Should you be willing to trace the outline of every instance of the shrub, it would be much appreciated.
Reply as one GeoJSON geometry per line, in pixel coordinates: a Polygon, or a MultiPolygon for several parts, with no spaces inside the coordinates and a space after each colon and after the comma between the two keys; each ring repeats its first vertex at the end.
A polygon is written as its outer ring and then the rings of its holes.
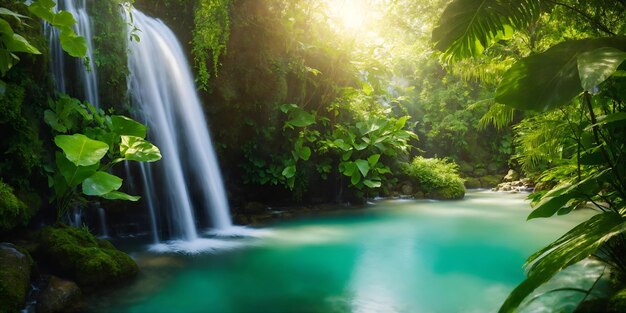
{"type": "Polygon", "coordinates": [[[415,185],[430,198],[443,199],[462,199],[465,193],[464,182],[458,173],[458,165],[445,159],[431,158],[425,158],[417,155],[411,163],[403,163],[401,167],[404,174],[408,176],[415,185]]]}

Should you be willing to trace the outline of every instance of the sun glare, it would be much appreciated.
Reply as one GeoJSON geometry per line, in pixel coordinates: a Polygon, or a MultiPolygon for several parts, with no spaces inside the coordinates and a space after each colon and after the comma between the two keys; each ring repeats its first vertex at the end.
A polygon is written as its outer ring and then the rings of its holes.
{"type": "Polygon", "coordinates": [[[333,15],[343,27],[350,29],[357,29],[362,27],[365,23],[368,14],[367,7],[367,0],[330,0],[330,7],[332,11],[333,15]]]}

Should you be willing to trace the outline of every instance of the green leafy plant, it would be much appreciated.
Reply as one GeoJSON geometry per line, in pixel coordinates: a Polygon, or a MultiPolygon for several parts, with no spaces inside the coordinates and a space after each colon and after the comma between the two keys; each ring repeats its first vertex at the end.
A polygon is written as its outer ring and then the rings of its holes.
{"type": "Polygon", "coordinates": [[[145,139],[147,131],[145,126],[127,117],[119,115],[109,115],[87,103],[84,104],[77,100],[62,94],[57,101],[50,101],[50,110],[45,111],[45,120],[57,134],[54,138],[55,145],[60,149],[55,155],[55,164],[48,167],[50,173],[49,184],[54,190],[53,200],[56,201],[58,219],[65,215],[73,203],[83,198],[80,195],[95,196],[111,200],[120,200],[137,201],[140,197],[129,195],[120,191],[123,180],[109,172],[112,166],[125,160],[143,162],[153,162],[159,160],[161,156],[159,149],[145,139]]]}
{"type": "Polygon", "coordinates": [[[401,166],[402,172],[417,184],[418,190],[424,192],[426,196],[430,197],[446,199],[462,199],[465,193],[464,182],[458,173],[458,165],[446,159],[428,158],[417,156],[409,163],[403,163],[401,166]]]}
{"type": "MultiPolygon", "coordinates": [[[[623,104],[626,98],[622,91],[625,83],[620,65],[625,61],[626,38],[615,35],[598,21],[591,19],[583,12],[578,12],[600,30],[613,36],[605,38],[592,38],[568,41],[557,44],[543,52],[523,58],[514,64],[504,75],[497,89],[495,101],[517,109],[544,112],[564,108],[571,104],[576,105],[581,119],[561,121],[562,133],[570,133],[566,141],[553,137],[553,141],[563,144],[564,149],[558,157],[570,160],[543,175],[562,180],[551,191],[532,194],[534,209],[529,218],[548,217],[558,214],[566,214],[578,207],[591,203],[600,213],[580,224],[551,244],[529,257],[526,263],[528,277],[512,292],[500,308],[500,312],[514,311],[538,287],[549,280],[562,269],[592,255],[605,262],[615,270],[626,273],[626,265],[622,259],[626,252],[623,242],[626,229],[626,170],[623,159],[626,154],[624,122],[626,118],[623,104]]],[[[520,29],[527,25],[543,11],[542,6],[533,5],[533,1],[522,1],[510,4],[513,9],[523,6],[531,10],[518,21],[511,20],[511,12],[493,7],[495,3],[504,4],[508,1],[480,1],[484,6],[475,7],[464,1],[454,1],[446,10],[440,22],[440,33],[433,33],[433,38],[439,38],[438,48],[459,58],[479,56],[483,50],[463,47],[468,43],[494,44],[500,37],[495,30],[509,28],[520,29]],[[472,30],[467,32],[459,32],[443,24],[454,14],[468,14],[474,17],[460,22],[461,28],[472,30]]]]}
{"type": "MultiPolygon", "coordinates": [[[[11,21],[19,26],[25,25],[24,21],[30,17],[18,13],[5,7],[0,7],[0,77],[3,77],[20,59],[16,53],[41,54],[41,52],[24,37],[14,31],[11,21]]],[[[76,57],[84,57],[87,49],[86,40],[82,37],[77,35],[72,28],[76,22],[71,13],[64,11],[54,12],[53,9],[56,4],[53,0],[37,0],[28,5],[28,11],[35,16],[45,21],[60,31],[59,38],[62,48],[70,55],[76,57]]],[[[0,79],[0,95],[4,94],[6,87],[4,82],[0,79]]]]}

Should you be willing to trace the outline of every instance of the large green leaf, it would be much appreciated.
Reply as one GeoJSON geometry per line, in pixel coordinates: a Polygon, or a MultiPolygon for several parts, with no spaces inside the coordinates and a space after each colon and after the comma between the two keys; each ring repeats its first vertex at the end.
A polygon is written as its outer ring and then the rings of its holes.
{"type": "Polygon", "coordinates": [[[354,162],[361,173],[363,177],[367,177],[367,175],[370,169],[370,166],[367,160],[359,159],[355,161],[354,162]]]}
{"type": "Polygon", "coordinates": [[[626,52],[612,47],[604,47],[583,53],[578,56],[578,69],[582,86],[584,90],[590,92],[613,74],[626,58],[626,52]]]}
{"type": "Polygon", "coordinates": [[[17,20],[17,21],[21,22],[21,18],[28,18],[28,17],[12,11],[6,8],[0,8],[0,15],[11,16],[17,20]]]}
{"type": "Polygon", "coordinates": [[[609,172],[608,169],[590,176],[576,184],[565,183],[545,194],[542,199],[528,217],[528,220],[541,217],[549,217],[555,214],[572,199],[582,199],[586,200],[599,191],[603,183],[609,172]]]}
{"type": "Polygon", "coordinates": [[[135,136],[137,137],[144,138],[146,137],[147,129],[144,125],[136,121],[125,116],[119,115],[112,115],[111,120],[112,130],[119,135],[135,136]]]}
{"type": "Polygon", "coordinates": [[[62,149],[68,160],[78,166],[88,166],[96,164],[106,155],[109,147],[106,143],[91,139],[81,134],[75,134],[73,135],[59,135],[55,137],[54,141],[57,146],[62,149]]]}
{"type": "Polygon", "coordinates": [[[432,38],[437,49],[445,52],[446,57],[453,60],[481,55],[486,48],[501,39],[511,35],[515,29],[523,28],[540,13],[540,0],[453,0],[445,9],[439,21],[432,34],[432,38]]]}
{"type": "Polygon", "coordinates": [[[100,196],[105,199],[114,200],[120,200],[133,201],[133,202],[137,201],[142,197],[138,196],[134,196],[118,191],[112,191],[110,192],[100,196]]]}
{"type": "Polygon", "coordinates": [[[547,111],[569,103],[572,99],[583,91],[578,70],[578,56],[586,52],[605,47],[611,47],[626,50],[626,37],[612,37],[608,38],[585,39],[564,42],[554,46],[542,53],[527,57],[517,62],[505,73],[502,81],[496,91],[495,101],[515,108],[525,110],[547,111]]]}
{"type": "Polygon", "coordinates": [[[297,127],[305,127],[310,125],[315,124],[315,116],[299,108],[291,111],[290,112],[290,121],[289,119],[285,124],[297,127]]]}
{"type": "Polygon", "coordinates": [[[161,159],[161,154],[159,149],[155,146],[149,142],[145,140],[140,137],[132,136],[121,136],[120,151],[121,155],[128,160],[143,162],[153,162],[161,159]]]}
{"type": "Polygon", "coordinates": [[[17,52],[21,52],[33,54],[41,54],[41,52],[35,47],[30,44],[25,38],[18,34],[13,34],[12,40],[5,41],[6,47],[9,51],[17,52]]]}
{"type": "Polygon", "coordinates": [[[77,57],[85,57],[87,50],[87,45],[86,40],[84,37],[76,35],[73,31],[62,31],[59,36],[60,42],[64,51],[66,51],[70,56],[77,57]]]}
{"type": "Polygon", "coordinates": [[[99,164],[94,164],[90,166],[77,166],[73,163],[68,160],[61,152],[57,152],[56,157],[56,163],[59,170],[66,182],[69,187],[74,187],[80,184],[87,178],[94,174],[98,170],[99,164]]]}
{"type": "Polygon", "coordinates": [[[586,221],[578,225],[556,241],[530,256],[526,264],[530,267],[528,274],[528,278],[515,288],[510,294],[499,310],[499,312],[513,312],[522,302],[525,298],[529,295],[538,287],[549,280],[557,273],[563,269],[584,259],[596,251],[598,247],[613,237],[626,231],[626,223],[623,217],[616,213],[610,212],[598,214],[586,221]]]}
{"type": "Polygon", "coordinates": [[[82,182],[82,190],[85,195],[97,196],[101,196],[107,194],[120,188],[122,184],[123,180],[117,176],[101,171],[97,171],[89,177],[82,182]]]}

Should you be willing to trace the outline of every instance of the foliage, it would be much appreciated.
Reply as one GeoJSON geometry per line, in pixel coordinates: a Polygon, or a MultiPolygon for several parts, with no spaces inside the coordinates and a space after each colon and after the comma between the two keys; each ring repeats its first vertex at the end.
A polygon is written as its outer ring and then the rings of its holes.
{"type": "MultiPolygon", "coordinates": [[[[620,160],[626,152],[623,142],[626,135],[623,124],[618,123],[625,118],[623,112],[624,94],[619,92],[625,80],[619,73],[619,65],[624,61],[625,41],[624,37],[613,36],[606,38],[596,38],[572,40],[555,45],[545,51],[522,59],[516,63],[505,73],[496,93],[496,101],[519,109],[545,111],[561,108],[561,112],[548,112],[521,123],[518,135],[524,149],[525,164],[535,166],[545,157],[551,155],[559,162],[558,166],[544,174],[544,178],[556,178],[563,181],[550,191],[532,195],[535,208],[528,218],[547,217],[557,214],[565,214],[590,201],[601,213],[577,226],[559,239],[533,255],[527,260],[528,278],[513,291],[500,309],[501,313],[511,311],[518,307],[527,296],[561,270],[593,254],[619,271],[626,271],[622,258],[625,251],[616,241],[623,240],[626,190],[626,169],[620,160]],[[537,121],[550,122],[539,127],[537,121]],[[603,112],[602,116],[596,116],[597,112],[603,112]],[[565,106],[573,102],[576,106],[565,106]]],[[[474,51],[467,53],[448,43],[439,47],[460,57],[475,55],[474,51]]],[[[494,37],[487,28],[468,34],[469,41],[494,37]]],[[[472,21],[465,21],[465,26],[489,20],[489,14],[482,14],[472,21]]],[[[599,29],[606,32],[601,22],[590,21],[599,29]]],[[[496,21],[495,27],[506,27],[508,22],[496,21]]],[[[464,1],[454,1],[451,7],[458,7],[464,1]]],[[[500,11],[487,8],[493,15],[500,11]]],[[[587,17],[584,11],[578,10],[579,15],[587,17]]]]}
{"type": "Polygon", "coordinates": [[[36,173],[42,161],[43,149],[39,134],[36,115],[41,113],[36,105],[26,105],[26,103],[32,103],[36,101],[36,97],[41,91],[34,86],[35,82],[29,79],[24,79],[24,75],[16,75],[18,79],[9,76],[10,80],[21,80],[20,85],[8,80],[7,85],[8,89],[4,97],[0,97],[0,131],[3,135],[3,139],[0,145],[0,150],[3,156],[0,162],[0,172],[5,180],[20,189],[27,187],[29,178],[36,173]]]}
{"type": "MultiPolygon", "coordinates": [[[[126,77],[128,76],[127,59],[128,48],[127,47],[128,40],[126,35],[128,27],[132,30],[134,26],[128,26],[121,12],[124,10],[130,10],[130,6],[128,6],[128,0],[111,0],[107,1],[95,1],[87,6],[93,27],[92,46],[93,64],[96,66],[99,85],[98,92],[98,98],[100,102],[114,108],[119,112],[123,112],[127,108],[123,106],[126,102],[126,94],[119,91],[127,89],[126,77]]],[[[138,40],[139,35],[133,33],[133,40],[138,40]]]]}
{"type": "Polygon", "coordinates": [[[227,44],[229,40],[230,28],[230,19],[229,15],[230,11],[231,0],[200,0],[196,2],[194,21],[195,25],[192,42],[193,44],[192,52],[194,56],[194,61],[198,74],[197,80],[200,89],[207,89],[211,72],[217,76],[220,57],[227,52],[227,44]],[[212,66],[209,69],[208,58],[212,66]]]}
{"type": "Polygon", "coordinates": [[[26,225],[35,212],[35,209],[31,208],[27,205],[14,194],[13,188],[6,184],[0,179],[0,232],[7,231],[17,227],[26,225]]]}
{"type": "Polygon", "coordinates": [[[56,101],[50,101],[50,109],[45,112],[46,123],[58,134],[54,138],[55,145],[63,151],[55,154],[55,164],[49,167],[49,185],[54,188],[54,199],[57,204],[57,217],[62,218],[74,201],[81,200],[80,194],[91,196],[97,196],[107,199],[136,201],[140,198],[118,191],[122,185],[122,179],[107,172],[112,166],[125,160],[144,162],[153,162],[159,160],[161,156],[159,149],[144,139],[147,131],[145,126],[127,117],[118,115],[107,115],[100,109],[96,109],[88,103],[84,104],[64,94],[56,101]]]}
{"type": "Polygon", "coordinates": [[[600,52],[605,52],[607,48],[615,48],[626,50],[626,37],[610,37],[604,38],[584,39],[564,42],[557,45],[540,54],[530,56],[514,64],[504,75],[503,80],[498,87],[496,94],[496,101],[506,104],[519,109],[546,111],[564,105],[590,85],[595,87],[607,77],[606,72],[614,72],[616,68],[615,64],[619,55],[600,55],[602,61],[609,62],[605,68],[599,68],[595,65],[585,61],[590,57],[593,61],[593,56],[588,56],[588,52],[593,52],[599,48],[605,48],[600,52]],[[584,75],[585,80],[581,86],[580,75],[584,75]],[[586,71],[579,74],[579,67],[586,71]],[[591,73],[598,73],[597,77],[591,73]]]}
{"type": "Polygon", "coordinates": [[[417,156],[409,163],[402,163],[402,172],[416,182],[419,190],[423,192],[428,196],[446,199],[462,199],[465,193],[464,182],[458,173],[458,165],[446,159],[428,158],[417,156]]]}
{"type": "Polygon", "coordinates": [[[514,1],[510,0],[483,0],[479,1],[467,0],[458,0],[449,4],[444,11],[437,26],[433,31],[433,40],[436,44],[437,49],[444,51],[447,59],[457,59],[482,55],[484,50],[499,40],[510,37],[514,29],[519,29],[529,25],[531,21],[537,18],[540,11],[541,2],[537,0],[514,1]]]}

